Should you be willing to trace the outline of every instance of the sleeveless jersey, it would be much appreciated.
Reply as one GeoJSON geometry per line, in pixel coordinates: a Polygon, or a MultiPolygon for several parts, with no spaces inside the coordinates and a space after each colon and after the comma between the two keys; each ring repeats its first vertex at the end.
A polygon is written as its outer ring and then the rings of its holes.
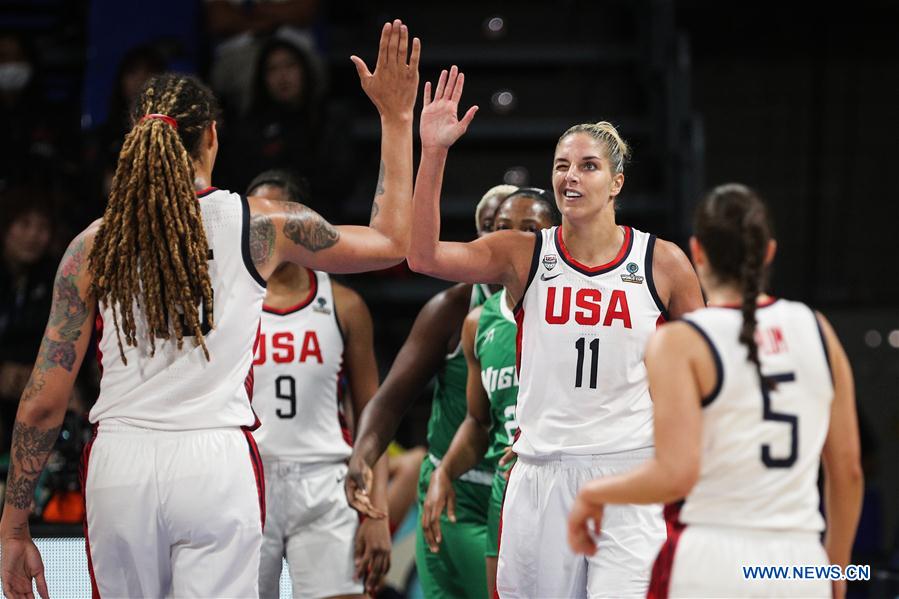
{"type": "MultiPolygon", "coordinates": [[[[441,370],[437,373],[428,428],[427,438],[429,451],[434,458],[442,459],[448,449],[457,430],[467,415],[466,389],[467,375],[467,366],[460,342],[452,353],[447,355],[441,370]]],[[[482,304],[491,294],[487,285],[473,285],[469,311],[482,304]]],[[[476,468],[487,470],[493,469],[483,460],[476,468]]]]}
{"type": "Polygon", "coordinates": [[[666,314],[653,285],[652,260],[656,237],[624,226],[624,242],[616,258],[604,265],[590,268],[572,259],[563,242],[561,226],[538,232],[527,288],[517,309],[520,386],[517,411],[520,434],[514,446],[517,453],[527,457],[608,454],[653,446],[652,407],[643,359],[646,342],[666,314]]]}
{"type": "Polygon", "coordinates": [[[199,195],[201,214],[209,247],[209,271],[213,292],[213,329],[209,328],[209,306],[201,306],[201,313],[205,342],[211,358],[207,361],[201,348],[186,334],[180,351],[175,340],[156,339],[155,355],[151,356],[147,334],[148,324],[136,304],[134,309],[138,347],[123,345],[127,366],[121,359],[110,305],[98,306],[97,331],[97,355],[101,369],[100,394],[89,416],[91,423],[112,420],[134,426],[165,430],[182,430],[255,425],[256,420],[250,405],[252,394],[252,362],[265,286],[252,261],[249,246],[250,211],[246,198],[228,191],[211,189],[199,195]]]}
{"type": "Polygon", "coordinates": [[[517,326],[513,315],[506,302],[507,293],[504,289],[501,293],[495,294],[484,303],[479,320],[474,346],[475,354],[480,363],[482,384],[487,393],[490,402],[492,425],[490,433],[490,442],[485,458],[495,469],[506,447],[511,445],[518,425],[515,415],[519,384],[516,368],[516,348],[517,326]]]}
{"type": "Polygon", "coordinates": [[[684,523],[811,531],[822,531],[824,522],[819,512],[818,476],[821,451],[828,431],[833,387],[826,346],[814,312],[802,303],[778,300],[757,310],[757,338],[762,374],[778,383],[774,390],[766,390],[761,386],[755,366],[748,359],[748,350],[738,339],[743,317],[739,309],[716,307],[697,310],[685,316],[685,321],[698,330],[708,343],[715,358],[718,384],[711,396],[703,400],[702,450],[700,479],[685,501],[680,517],[684,523]]]}
{"type": "Polygon", "coordinates": [[[281,310],[263,306],[259,343],[254,362],[255,386],[254,408],[262,424],[254,434],[262,457],[307,462],[339,462],[348,458],[353,450],[343,432],[339,387],[342,376],[344,340],[337,318],[331,281],[327,274],[310,270],[310,291],[307,297],[297,305],[281,310]]]}

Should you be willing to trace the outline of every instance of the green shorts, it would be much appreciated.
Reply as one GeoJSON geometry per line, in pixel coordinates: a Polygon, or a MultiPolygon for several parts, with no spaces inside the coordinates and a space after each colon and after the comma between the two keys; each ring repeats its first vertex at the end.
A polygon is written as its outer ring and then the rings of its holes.
{"type": "MultiPolygon", "coordinates": [[[[485,599],[487,595],[485,556],[484,551],[487,533],[487,512],[491,486],[461,481],[456,481],[453,486],[456,493],[456,523],[450,522],[444,513],[441,517],[440,525],[443,539],[438,553],[432,553],[426,545],[420,522],[416,528],[416,564],[418,576],[425,597],[429,599],[442,598],[456,598],[485,599]]],[[[419,509],[423,505],[432,473],[436,467],[427,457],[423,461],[419,482],[419,509]]]]}
{"type": "Polygon", "coordinates": [[[497,557],[499,544],[499,530],[500,526],[503,501],[507,482],[504,471],[497,470],[494,476],[492,485],[487,518],[486,549],[486,557],[497,557]]]}

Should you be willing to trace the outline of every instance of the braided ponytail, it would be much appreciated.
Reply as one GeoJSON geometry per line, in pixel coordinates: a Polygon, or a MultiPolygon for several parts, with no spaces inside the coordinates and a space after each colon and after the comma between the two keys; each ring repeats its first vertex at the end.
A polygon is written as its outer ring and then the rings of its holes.
{"type": "Polygon", "coordinates": [[[756,308],[757,298],[762,289],[764,249],[766,245],[765,232],[760,229],[758,222],[751,218],[752,214],[748,212],[741,224],[744,257],[740,273],[740,285],[742,292],[741,310],[743,318],[739,341],[747,347],[749,360],[753,362],[759,374],[760,380],[764,380],[761,374],[761,367],[758,354],[758,347],[755,339],[756,325],[756,308]]]}
{"type": "Polygon", "coordinates": [[[758,348],[755,338],[757,297],[762,292],[767,274],[764,259],[768,243],[772,236],[772,230],[765,205],[755,192],[746,186],[735,184],[725,184],[710,191],[697,208],[695,227],[696,237],[705,250],[714,275],[723,283],[734,283],[741,291],[741,311],[743,319],[738,341],[747,347],[748,359],[754,364],[760,379],[768,387],[772,386],[762,377],[758,348]]]}
{"type": "Polygon", "coordinates": [[[132,108],[133,128],[126,138],[117,165],[107,206],[89,258],[95,297],[103,304],[111,307],[121,357],[127,365],[123,345],[138,346],[135,307],[142,312],[147,324],[147,334],[151,355],[155,354],[156,339],[175,339],[180,350],[185,336],[192,336],[195,345],[202,347],[206,360],[210,358],[205,342],[199,309],[203,305],[208,321],[212,327],[213,297],[208,267],[208,244],[194,187],[195,168],[192,158],[197,156],[204,131],[215,119],[218,108],[215,98],[208,89],[192,77],[168,74],[150,78],[132,108]],[[144,118],[146,114],[162,118],[144,118]]]}

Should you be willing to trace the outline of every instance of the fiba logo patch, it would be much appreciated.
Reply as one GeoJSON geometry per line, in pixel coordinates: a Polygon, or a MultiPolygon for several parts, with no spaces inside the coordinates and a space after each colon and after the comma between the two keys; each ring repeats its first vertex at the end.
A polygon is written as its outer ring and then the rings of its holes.
{"type": "Polygon", "coordinates": [[[557,263],[557,255],[549,254],[543,257],[542,263],[544,267],[548,270],[553,270],[557,263]]]}
{"type": "Polygon", "coordinates": [[[628,272],[628,274],[622,274],[621,278],[623,282],[638,284],[642,284],[644,277],[636,275],[639,269],[639,267],[635,262],[631,262],[626,265],[626,269],[628,272]]]}
{"type": "Polygon", "coordinates": [[[317,300],[317,305],[313,304],[313,311],[325,314],[330,314],[332,310],[326,307],[327,301],[325,297],[318,297],[317,300]]]}

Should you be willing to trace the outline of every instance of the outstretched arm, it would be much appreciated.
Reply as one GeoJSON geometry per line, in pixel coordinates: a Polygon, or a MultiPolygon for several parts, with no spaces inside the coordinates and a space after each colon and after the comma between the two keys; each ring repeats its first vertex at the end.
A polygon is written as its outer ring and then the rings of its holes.
{"type": "Polygon", "coordinates": [[[363,513],[368,513],[366,506],[356,497],[356,493],[365,493],[370,487],[370,469],[383,453],[394,436],[404,414],[440,367],[444,360],[449,342],[461,324],[468,307],[467,287],[456,287],[437,295],[428,302],[418,315],[406,341],[400,350],[387,376],[363,412],[357,424],[357,434],[353,454],[350,460],[347,481],[347,498],[352,506],[363,513]]]}
{"type": "Polygon", "coordinates": [[[491,234],[469,243],[439,242],[440,226],[439,200],[448,149],[466,130],[477,110],[476,106],[471,107],[460,121],[457,117],[458,107],[464,84],[464,75],[454,65],[449,72],[442,71],[432,99],[430,82],[425,83],[424,102],[420,124],[422,147],[421,158],[413,198],[413,217],[415,226],[407,259],[411,270],[443,279],[471,283],[498,283],[507,286],[515,298],[520,297],[529,270],[534,240],[533,235],[517,231],[502,231],[491,234]]]}
{"type": "Polygon", "coordinates": [[[266,278],[284,261],[334,273],[357,272],[381,269],[397,264],[405,258],[411,233],[412,163],[412,131],[413,109],[417,93],[420,41],[413,38],[410,53],[407,27],[397,20],[383,27],[375,70],[372,74],[360,58],[352,57],[365,92],[379,110],[382,129],[381,162],[369,226],[333,226],[314,211],[300,204],[275,202],[258,198],[250,198],[252,218],[250,235],[254,261],[261,275],[266,278]]]}
{"type": "Polygon", "coordinates": [[[87,262],[96,224],[72,241],[62,259],[55,278],[52,305],[47,326],[32,373],[21,398],[13,430],[10,464],[3,515],[0,530],[3,590],[7,597],[30,597],[34,579],[42,596],[47,597],[41,558],[31,539],[28,523],[36,484],[58,436],[72,389],[88,344],[95,313],[95,302],[91,296],[87,262]]]}
{"type": "MultiPolygon", "coordinates": [[[[355,291],[338,284],[334,284],[335,305],[345,337],[345,361],[353,407],[353,422],[358,422],[362,412],[378,389],[378,372],[373,343],[373,328],[371,315],[365,302],[355,291]]],[[[389,569],[391,542],[389,523],[385,517],[364,519],[357,530],[355,546],[356,578],[365,579],[366,589],[371,595],[375,594],[383,577],[389,569]]],[[[386,515],[388,506],[387,493],[388,474],[387,455],[380,458],[373,469],[373,481],[371,495],[372,508],[386,515]]]]}
{"type": "Polygon", "coordinates": [[[440,517],[445,508],[450,522],[455,522],[455,494],[452,484],[454,480],[478,464],[486,453],[489,445],[489,433],[491,425],[490,402],[482,383],[480,362],[474,354],[474,343],[482,308],[478,307],[468,314],[464,321],[461,342],[467,365],[466,393],[468,410],[467,416],[455,434],[451,444],[438,467],[432,473],[422,512],[422,524],[425,540],[432,552],[438,552],[441,541],[440,517]]]}

